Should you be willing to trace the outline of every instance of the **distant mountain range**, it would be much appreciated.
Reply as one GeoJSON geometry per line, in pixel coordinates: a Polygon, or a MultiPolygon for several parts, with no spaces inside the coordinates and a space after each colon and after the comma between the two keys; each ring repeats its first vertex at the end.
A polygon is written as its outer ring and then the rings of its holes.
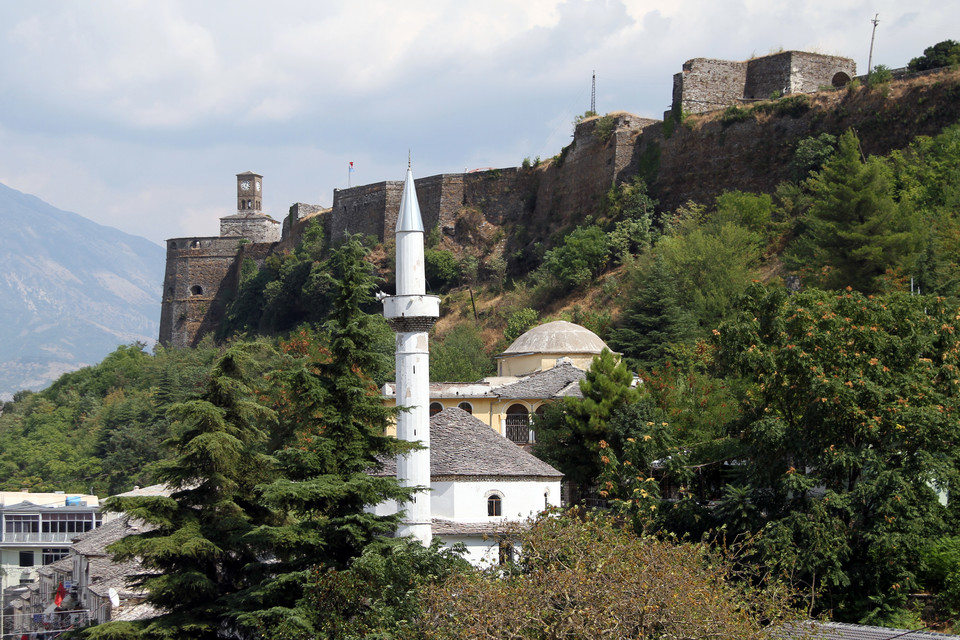
{"type": "Polygon", "coordinates": [[[119,345],[140,341],[152,345],[157,337],[165,256],[164,249],[146,239],[95,223],[74,213],[59,210],[37,198],[0,184],[0,226],[3,230],[0,253],[0,399],[9,399],[13,392],[23,389],[39,390],[58,378],[62,373],[98,362],[119,345]]]}

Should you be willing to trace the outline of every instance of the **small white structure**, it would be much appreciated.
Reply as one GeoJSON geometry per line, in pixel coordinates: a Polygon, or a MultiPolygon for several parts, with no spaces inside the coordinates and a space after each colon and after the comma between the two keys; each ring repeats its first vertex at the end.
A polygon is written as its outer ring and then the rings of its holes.
{"type": "MultiPolygon", "coordinates": [[[[448,547],[461,542],[467,549],[466,559],[477,566],[495,564],[501,560],[501,535],[510,528],[547,508],[560,505],[561,473],[492,430],[484,423],[459,408],[448,408],[430,419],[431,440],[430,457],[432,505],[432,532],[448,547]]],[[[379,516],[397,513],[396,503],[383,503],[374,510],[379,516]]],[[[378,475],[393,475],[397,469],[395,461],[387,460],[378,475]]]]}

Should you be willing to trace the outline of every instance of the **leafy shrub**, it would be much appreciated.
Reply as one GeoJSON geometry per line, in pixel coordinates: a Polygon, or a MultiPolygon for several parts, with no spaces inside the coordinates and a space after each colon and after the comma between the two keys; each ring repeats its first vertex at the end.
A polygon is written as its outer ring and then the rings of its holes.
{"type": "Polygon", "coordinates": [[[615,127],[615,119],[609,115],[605,115],[605,116],[598,118],[595,124],[594,133],[595,137],[601,142],[605,142],[609,139],[613,132],[615,127]]]}
{"type": "Polygon", "coordinates": [[[506,330],[504,330],[504,338],[506,342],[511,343],[514,341],[539,321],[539,313],[535,310],[531,308],[523,308],[513,312],[508,318],[506,330]]]}
{"type": "Polygon", "coordinates": [[[920,71],[956,65],[960,63],[960,42],[952,40],[945,40],[929,47],[924,50],[923,56],[911,59],[907,67],[912,71],[920,71]]]}
{"type": "Polygon", "coordinates": [[[798,142],[791,165],[791,170],[794,180],[798,181],[807,177],[811,171],[819,170],[822,166],[833,154],[836,148],[837,140],[836,136],[823,132],[818,137],[809,136],[802,139],[798,142]]]}
{"type": "Polygon", "coordinates": [[[720,121],[724,127],[726,127],[739,122],[743,122],[753,118],[753,113],[749,110],[738,107],[734,105],[732,105],[726,108],[721,116],[720,121]]]}
{"type": "Polygon", "coordinates": [[[460,265],[455,256],[449,251],[430,249],[426,249],[424,253],[426,279],[433,289],[444,291],[459,283],[460,275],[460,265]]]}
{"type": "Polygon", "coordinates": [[[892,74],[890,69],[884,65],[876,65],[869,73],[867,77],[867,86],[873,88],[888,82],[892,79],[892,74]]]}
{"type": "Polygon", "coordinates": [[[579,227],[565,237],[562,244],[546,253],[542,268],[562,286],[570,288],[583,285],[600,272],[606,265],[609,252],[608,236],[597,225],[588,227],[579,227]]]}

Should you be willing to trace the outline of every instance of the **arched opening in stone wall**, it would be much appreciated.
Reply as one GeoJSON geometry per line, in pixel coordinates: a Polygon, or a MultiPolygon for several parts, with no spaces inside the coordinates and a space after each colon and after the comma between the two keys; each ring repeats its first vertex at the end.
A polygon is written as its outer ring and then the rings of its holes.
{"type": "Polygon", "coordinates": [[[199,285],[193,285],[190,289],[190,293],[194,296],[198,296],[203,294],[203,290],[201,286],[199,285]]]}
{"type": "Polygon", "coordinates": [[[191,249],[192,248],[200,248],[202,243],[198,240],[193,240],[190,244],[191,249]]]}
{"type": "Polygon", "coordinates": [[[851,80],[850,76],[844,72],[837,72],[833,77],[831,83],[833,87],[837,88],[841,88],[847,85],[851,80]]]}

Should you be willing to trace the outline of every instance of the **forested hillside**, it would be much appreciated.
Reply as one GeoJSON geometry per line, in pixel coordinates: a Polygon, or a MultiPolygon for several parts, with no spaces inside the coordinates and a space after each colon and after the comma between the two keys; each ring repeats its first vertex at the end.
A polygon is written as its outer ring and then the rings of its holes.
{"type": "MultiPolygon", "coordinates": [[[[738,549],[728,568],[745,586],[787,584],[804,613],[878,624],[917,625],[942,623],[960,614],[960,536],[951,486],[960,480],[960,191],[960,123],[881,156],[866,156],[855,129],[812,135],[800,141],[789,160],[791,177],[765,192],[725,191],[666,210],[641,175],[609,191],[597,215],[544,240],[529,272],[509,278],[505,260],[454,248],[434,231],[426,256],[428,281],[444,299],[430,354],[434,379],[474,380],[493,372],[491,356],[535,323],[562,318],[586,325],[624,357],[598,357],[583,386],[584,398],[558,402],[535,423],[538,454],[564,472],[583,495],[613,510],[641,536],[704,541],[716,549],[738,549]],[[644,383],[630,388],[633,371],[644,383]]],[[[224,448],[201,448],[204,455],[230,454],[251,476],[230,469],[214,483],[217,495],[191,494],[190,500],[217,502],[240,517],[231,557],[277,556],[289,580],[300,580],[325,544],[341,544],[362,499],[352,492],[340,502],[310,493],[309,477],[351,478],[350,491],[369,490],[355,476],[385,444],[357,435],[383,417],[357,398],[376,398],[377,386],[389,377],[393,341],[372,295],[374,284],[354,272],[372,259],[388,275],[390,247],[371,245],[364,264],[359,238],[333,249],[317,225],[291,253],[271,256],[262,269],[248,261],[221,335],[193,351],[120,349],[96,366],[68,375],[40,394],[20,394],[0,415],[0,461],[4,488],[117,491],[163,479],[194,489],[210,460],[192,457],[207,437],[232,443],[224,448]],[[319,541],[297,523],[327,522],[335,521],[319,541]],[[278,478],[304,483],[304,495],[287,494],[278,478]],[[338,449],[341,435],[357,457],[338,449]],[[343,286],[351,272],[361,285],[343,286]]],[[[236,592],[219,586],[204,606],[231,606],[230,620],[244,626],[317,635],[331,623],[356,635],[409,623],[411,599],[379,586],[404,581],[419,588],[427,620],[447,592],[505,598],[505,585],[527,595],[536,591],[527,581],[557,565],[519,565],[510,580],[423,583],[456,570],[434,556],[411,559],[415,577],[366,550],[379,526],[364,521],[350,550],[315,575],[299,605],[234,566],[236,592]],[[277,596],[281,609],[265,612],[260,603],[277,596]],[[317,602],[331,603],[329,614],[318,614],[317,602]]],[[[143,504],[143,513],[171,527],[190,524],[193,510],[157,514],[143,504]]],[[[436,628],[415,630],[424,637],[456,637],[438,621],[436,628]]],[[[579,522],[607,544],[634,544],[579,522]]],[[[888,79],[879,71],[868,90],[882,91],[888,79]]],[[[158,568],[176,564],[160,552],[154,558],[158,568]]],[[[575,576],[596,573],[586,561],[575,576]]],[[[777,609],[775,597],[756,606],[777,609]]],[[[129,556],[146,550],[131,542],[129,556]]]]}

